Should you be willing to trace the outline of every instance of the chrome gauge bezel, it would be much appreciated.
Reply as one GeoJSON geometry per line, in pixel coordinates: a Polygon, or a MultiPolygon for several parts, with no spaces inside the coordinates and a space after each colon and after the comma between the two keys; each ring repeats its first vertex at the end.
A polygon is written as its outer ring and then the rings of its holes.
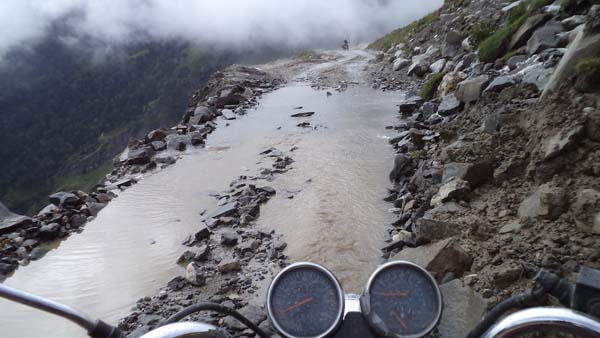
{"type": "Polygon", "coordinates": [[[361,301],[362,312],[370,327],[376,331],[380,336],[388,338],[420,338],[430,333],[439,323],[443,309],[443,298],[439,287],[433,276],[428,271],[416,264],[406,261],[393,261],[382,265],[370,276],[361,301]],[[397,267],[399,266],[417,270],[427,277],[430,282],[435,286],[435,295],[439,305],[435,320],[425,329],[417,334],[409,335],[399,335],[392,332],[382,330],[373,320],[370,297],[371,295],[371,286],[374,281],[381,272],[392,267],[397,267]]]}
{"type": "Polygon", "coordinates": [[[268,317],[273,325],[280,334],[288,338],[326,338],[333,334],[339,327],[343,321],[344,309],[344,292],[339,281],[337,279],[333,273],[324,267],[318,264],[307,262],[298,262],[300,263],[295,263],[288,266],[278,273],[269,286],[267,294],[267,305],[266,303],[268,317]],[[279,280],[288,273],[294,270],[301,269],[306,269],[306,268],[318,270],[320,272],[325,274],[335,286],[338,296],[339,306],[335,322],[323,333],[317,336],[311,337],[298,337],[291,335],[282,328],[274,315],[272,307],[272,296],[273,290],[279,280]]]}

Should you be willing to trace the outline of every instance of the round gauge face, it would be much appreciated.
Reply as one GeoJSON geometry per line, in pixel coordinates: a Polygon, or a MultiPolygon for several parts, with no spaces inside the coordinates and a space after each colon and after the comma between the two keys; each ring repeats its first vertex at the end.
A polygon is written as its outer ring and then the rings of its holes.
{"type": "Polygon", "coordinates": [[[269,297],[267,305],[269,314],[276,328],[287,337],[320,337],[332,331],[341,321],[343,313],[343,292],[334,276],[319,266],[302,265],[291,266],[279,274],[274,281],[269,290],[269,297]]]}
{"type": "Polygon", "coordinates": [[[396,337],[414,337],[423,336],[430,332],[437,323],[441,315],[442,301],[438,286],[433,279],[426,271],[415,265],[405,262],[395,262],[381,268],[371,280],[368,287],[368,293],[371,313],[369,317],[378,317],[386,328],[378,327],[377,321],[372,321],[372,325],[381,332],[391,333],[396,337]]]}

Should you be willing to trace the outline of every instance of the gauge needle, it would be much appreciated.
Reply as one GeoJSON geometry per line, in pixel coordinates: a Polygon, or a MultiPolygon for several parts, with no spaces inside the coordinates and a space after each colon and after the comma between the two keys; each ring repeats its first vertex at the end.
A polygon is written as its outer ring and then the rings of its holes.
{"type": "Polygon", "coordinates": [[[403,297],[408,296],[408,292],[375,292],[376,295],[378,295],[386,297],[403,297]]]}
{"type": "Polygon", "coordinates": [[[407,328],[407,326],[406,324],[395,311],[392,311],[392,314],[394,317],[406,331],[407,328]]]}
{"type": "Polygon", "coordinates": [[[313,297],[310,297],[300,301],[295,304],[284,310],[284,313],[287,313],[293,310],[311,302],[315,300],[314,299],[313,297]]]}

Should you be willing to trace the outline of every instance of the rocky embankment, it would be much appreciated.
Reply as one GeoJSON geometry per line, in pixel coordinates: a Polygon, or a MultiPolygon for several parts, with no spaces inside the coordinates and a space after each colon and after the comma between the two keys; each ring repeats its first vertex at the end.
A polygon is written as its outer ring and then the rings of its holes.
{"type": "Polygon", "coordinates": [[[49,197],[50,204],[33,217],[15,215],[0,203],[0,281],[11,275],[20,265],[39,259],[49,250],[48,245],[57,240],[66,239],[70,234],[82,231],[86,223],[92,219],[114,198],[122,191],[134,184],[146,174],[151,174],[176,162],[189,147],[200,147],[204,145],[207,135],[217,128],[216,119],[220,117],[225,120],[235,119],[237,115],[241,115],[254,106],[262,95],[279,87],[284,81],[279,77],[254,67],[234,66],[212,76],[207,85],[192,96],[182,120],[178,125],[149,132],[144,139],[130,141],[124,152],[115,158],[113,171],[106,176],[106,181],[98,185],[93,192],[87,193],[81,191],[57,192],[49,197]]]}
{"type": "Polygon", "coordinates": [[[600,268],[600,121],[598,81],[580,70],[586,66],[592,73],[599,70],[591,67],[600,50],[600,8],[583,1],[567,1],[561,6],[550,1],[519,1],[510,3],[475,1],[449,1],[437,12],[428,17],[428,24],[405,33],[404,38],[380,55],[372,67],[372,86],[383,90],[406,89],[410,93],[398,109],[402,122],[391,127],[400,133],[389,141],[398,153],[390,176],[393,186],[386,200],[393,204],[397,218],[390,232],[390,241],[383,254],[391,260],[406,259],[414,261],[430,270],[440,284],[448,301],[440,329],[441,336],[463,336],[479,319],[486,308],[531,285],[531,277],[539,269],[548,269],[572,279],[581,265],[600,268]],[[494,27],[484,42],[473,41],[482,27],[494,27]]]}

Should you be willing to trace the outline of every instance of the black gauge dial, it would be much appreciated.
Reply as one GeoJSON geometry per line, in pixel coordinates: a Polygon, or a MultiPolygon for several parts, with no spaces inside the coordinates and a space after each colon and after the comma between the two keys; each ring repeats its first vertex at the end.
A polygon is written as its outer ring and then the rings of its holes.
{"type": "Polygon", "coordinates": [[[343,292],[338,282],[333,275],[323,267],[310,263],[297,263],[283,270],[273,281],[269,289],[267,305],[269,315],[274,325],[285,337],[323,337],[333,332],[341,322],[343,311],[343,292]]]}
{"type": "Polygon", "coordinates": [[[366,316],[371,325],[383,336],[392,338],[403,337],[420,337],[425,335],[433,329],[440,319],[442,307],[442,300],[438,286],[430,274],[423,269],[411,263],[405,262],[392,262],[383,266],[375,272],[369,281],[366,291],[366,316]]]}

